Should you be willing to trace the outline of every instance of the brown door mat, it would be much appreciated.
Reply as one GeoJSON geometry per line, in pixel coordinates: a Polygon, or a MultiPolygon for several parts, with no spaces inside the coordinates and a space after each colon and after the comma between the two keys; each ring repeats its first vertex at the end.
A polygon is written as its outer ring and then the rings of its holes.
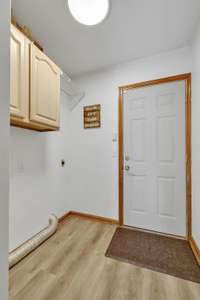
{"type": "Polygon", "coordinates": [[[200,283],[200,268],[197,262],[188,242],[187,241],[171,237],[162,236],[157,234],[144,232],[131,229],[123,228],[118,227],[115,232],[110,244],[106,252],[105,256],[127,262],[142,267],[147,268],[152,270],[195,282],[200,283]]]}

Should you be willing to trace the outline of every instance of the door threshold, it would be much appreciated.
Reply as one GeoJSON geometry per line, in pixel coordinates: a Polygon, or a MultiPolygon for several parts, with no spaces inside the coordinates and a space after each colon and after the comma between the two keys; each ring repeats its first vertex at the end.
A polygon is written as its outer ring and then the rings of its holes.
{"type": "Polygon", "coordinates": [[[147,229],[140,228],[132,226],[126,225],[122,225],[119,227],[126,228],[138,231],[149,233],[156,234],[160,236],[162,236],[178,239],[183,240],[187,240],[187,238],[185,237],[173,234],[169,234],[161,232],[151,230],[147,229]]]}

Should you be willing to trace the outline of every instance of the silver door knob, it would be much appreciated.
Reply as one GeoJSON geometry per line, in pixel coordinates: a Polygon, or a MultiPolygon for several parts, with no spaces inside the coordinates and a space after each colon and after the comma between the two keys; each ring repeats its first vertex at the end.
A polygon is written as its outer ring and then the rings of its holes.
{"type": "Polygon", "coordinates": [[[125,170],[128,171],[130,170],[130,166],[126,165],[125,166],[125,170]]]}

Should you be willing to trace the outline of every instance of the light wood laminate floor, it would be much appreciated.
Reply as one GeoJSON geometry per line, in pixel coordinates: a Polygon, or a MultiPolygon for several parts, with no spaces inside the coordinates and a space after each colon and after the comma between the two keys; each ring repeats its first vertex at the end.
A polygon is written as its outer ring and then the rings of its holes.
{"type": "Polygon", "coordinates": [[[10,300],[113,300],[200,300],[200,285],[155,272],[128,264],[113,260],[105,257],[104,254],[109,244],[116,227],[115,225],[108,224],[77,217],[69,217],[66,221],[61,224],[57,233],[35,251],[28,256],[10,271],[10,300]]]}

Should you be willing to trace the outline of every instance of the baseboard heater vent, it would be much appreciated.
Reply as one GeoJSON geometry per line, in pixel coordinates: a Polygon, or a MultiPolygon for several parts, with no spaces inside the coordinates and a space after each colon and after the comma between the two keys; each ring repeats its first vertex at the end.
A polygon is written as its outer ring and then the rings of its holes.
{"type": "Polygon", "coordinates": [[[49,225],[43,230],[34,236],[26,242],[20,246],[16,249],[12,251],[9,255],[9,268],[13,267],[15,265],[20,261],[26,256],[38,247],[46,240],[56,232],[58,227],[58,219],[55,215],[51,215],[49,221],[49,225]]]}

